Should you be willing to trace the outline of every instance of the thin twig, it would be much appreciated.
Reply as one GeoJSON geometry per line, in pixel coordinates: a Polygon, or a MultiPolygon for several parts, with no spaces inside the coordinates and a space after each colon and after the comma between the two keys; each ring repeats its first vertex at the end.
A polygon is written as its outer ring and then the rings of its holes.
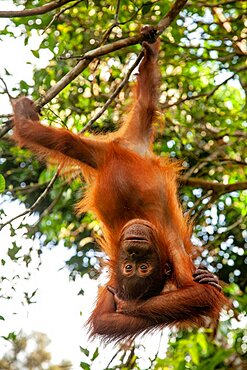
{"type": "Polygon", "coordinates": [[[47,185],[50,182],[45,182],[43,183],[37,183],[32,185],[28,185],[24,187],[19,186],[12,189],[11,188],[11,193],[14,194],[18,192],[23,193],[30,193],[47,185]]]}
{"type": "Polygon", "coordinates": [[[65,185],[63,186],[62,186],[60,191],[58,195],[49,205],[39,216],[39,219],[34,224],[29,226],[28,228],[29,232],[31,229],[33,233],[36,229],[37,231],[38,226],[40,223],[43,217],[44,217],[51,213],[51,212],[59,201],[66,187],[66,185],[65,185]]]}
{"type": "Polygon", "coordinates": [[[115,359],[119,353],[119,352],[123,351],[121,349],[117,349],[117,350],[113,355],[105,368],[105,370],[109,369],[110,367],[110,366],[115,359]]]}
{"type": "Polygon", "coordinates": [[[13,98],[10,93],[9,91],[6,83],[2,77],[0,77],[0,79],[4,85],[4,94],[5,92],[8,96],[10,100],[10,102],[13,98]]]}
{"type": "Polygon", "coordinates": [[[138,56],[135,62],[132,66],[128,71],[126,75],[122,81],[119,85],[114,92],[106,102],[99,112],[90,120],[88,122],[83,128],[80,133],[82,133],[86,131],[101,115],[105,112],[108,107],[119,93],[127,83],[131,74],[136,67],[137,67],[141,60],[143,56],[143,51],[141,51],[141,52],[138,56]]]}
{"type": "MultiPolygon", "coordinates": [[[[88,51],[83,57],[76,65],[73,69],[64,76],[43,96],[39,99],[35,103],[37,111],[40,111],[41,108],[50,101],[57,95],[83,71],[92,61],[94,59],[120,49],[133,45],[141,43],[146,40],[148,41],[149,35],[142,33],[135,36],[120,40],[114,42],[106,45],[101,46],[95,49],[88,51]]],[[[157,28],[158,30],[158,34],[160,34],[171,24],[187,1],[188,0],[177,0],[175,2],[170,10],[163,18],[159,23],[157,28]]],[[[59,3],[60,6],[70,1],[68,0],[61,0],[59,3]]],[[[52,3],[46,5],[51,5],[52,3]]]]}
{"type": "Polygon", "coordinates": [[[49,12],[60,7],[65,4],[76,0],[60,0],[58,1],[56,0],[42,6],[31,9],[16,10],[10,11],[0,11],[0,18],[8,18],[23,17],[27,17],[37,15],[41,15],[49,12]]]}
{"type": "Polygon", "coordinates": [[[117,4],[116,11],[114,17],[114,23],[116,23],[117,25],[118,21],[120,7],[120,1],[122,0],[117,0],[117,4]]]}
{"type": "MultiPolygon", "coordinates": [[[[70,83],[96,58],[108,54],[112,52],[129,46],[138,44],[144,41],[148,41],[149,35],[144,33],[135,36],[120,40],[114,42],[106,45],[101,46],[95,49],[88,51],[83,57],[76,65],[73,69],[64,76],[53,86],[47,91],[45,95],[41,97],[35,102],[36,110],[39,111],[42,107],[53,99],[57,95],[70,83]]],[[[176,0],[169,12],[165,15],[159,23],[157,29],[159,35],[171,24],[187,1],[188,0],[176,0]]],[[[0,134],[0,138],[5,134],[12,128],[12,124],[11,124],[3,130],[0,134]]],[[[70,1],[67,0],[61,0],[59,5],[62,5],[70,1]]]]}
{"type": "Polygon", "coordinates": [[[213,193],[208,197],[210,198],[209,202],[205,204],[198,210],[197,211],[191,218],[192,225],[193,224],[195,224],[197,219],[198,219],[203,212],[207,209],[218,199],[219,195],[220,194],[214,193],[213,193]]]}
{"type": "Polygon", "coordinates": [[[52,187],[58,176],[58,174],[59,170],[57,170],[44,191],[30,207],[26,210],[20,214],[12,218],[0,226],[0,230],[1,230],[7,225],[11,223],[15,220],[26,215],[31,213],[36,207],[46,196],[52,187]]]}
{"type": "Polygon", "coordinates": [[[124,367],[130,370],[133,369],[133,368],[136,364],[136,358],[134,357],[135,351],[135,345],[134,345],[128,350],[130,351],[126,360],[125,359],[124,367]]]}
{"type": "Polygon", "coordinates": [[[194,203],[194,206],[186,213],[189,217],[190,216],[192,215],[195,210],[196,212],[197,207],[201,204],[204,199],[211,198],[212,194],[213,194],[213,190],[208,190],[207,193],[206,193],[194,203]]]}
{"type": "Polygon", "coordinates": [[[58,13],[54,15],[52,19],[49,23],[45,28],[42,33],[43,35],[49,27],[56,21],[54,20],[57,20],[61,14],[62,14],[66,11],[74,7],[82,1],[80,0],[77,1],[73,4],[65,8],[64,8],[58,12],[58,13]]]}
{"type": "Polygon", "coordinates": [[[226,144],[219,147],[213,151],[212,152],[208,157],[203,159],[202,161],[198,161],[195,166],[191,167],[185,174],[183,177],[183,179],[187,179],[191,177],[196,170],[197,170],[197,172],[203,168],[207,163],[211,162],[216,159],[219,154],[219,152],[221,152],[226,145],[226,144]]]}
{"type": "Polygon", "coordinates": [[[176,101],[173,103],[165,102],[167,103],[162,104],[162,109],[171,108],[169,107],[177,106],[187,101],[194,100],[204,97],[205,97],[207,101],[209,98],[213,96],[218,89],[225,84],[234,77],[237,73],[247,70],[247,67],[245,66],[239,68],[233,73],[219,84],[212,89],[211,91],[195,95],[191,96],[187,96],[184,98],[180,98],[176,101]]]}
{"type": "MultiPolygon", "coordinates": [[[[71,82],[92,62],[92,60],[99,57],[129,46],[139,44],[144,41],[148,41],[149,37],[149,34],[140,33],[139,35],[116,41],[112,43],[104,45],[89,51],[86,53],[73,69],[60,79],[60,81],[56,84],[42,97],[36,102],[37,110],[39,110],[46,104],[50,101],[71,82]]],[[[187,1],[188,0],[176,0],[169,12],[165,15],[159,23],[157,29],[159,35],[171,24],[187,1]]]]}

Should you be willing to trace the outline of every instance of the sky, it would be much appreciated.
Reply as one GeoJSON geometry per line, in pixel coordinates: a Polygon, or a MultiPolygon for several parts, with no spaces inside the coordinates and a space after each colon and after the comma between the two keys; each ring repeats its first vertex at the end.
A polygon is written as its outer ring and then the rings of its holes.
{"type": "MultiPolygon", "coordinates": [[[[11,278],[17,274],[21,277],[15,283],[15,291],[10,300],[0,298],[0,315],[6,319],[0,322],[0,337],[6,336],[13,331],[22,331],[27,334],[36,331],[46,333],[51,341],[48,349],[52,354],[53,363],[59,362],[63,359],[69,359],[74,365],[73,369],[79,369],[79,363],[84,360],[80,347],[89,348],[92,353],[99,344],[99,340],[89,343],[87,334],[84,325],[93,307],[97,292],[97,283],[90,280],[88,276],[78,277],[73,282],[69,278],[69,270],[65,267],[65,261],[70,258],[73,251],[64,248],[62,244],[51,249],[45,248],[42,254],[40,267],[36,252],[39,247],[36,240],[30,240],[25,237],[25,228],[17,231],[17,244],[22,247],[20,254],[24,253],[31,247],[34,251],[32,257],[32,263],[27,267],[22,264],[14,264],[6,255],[8,248],[11,248],[15,237],[11,237],[8,225],[0,233],[0,260],[5,258],[6,264],[1,269],[1,275],[9,277],[1,285],[1,293],[11,293],[11,278]],[[23,292],[31,293],[38,289],[33,299],[34,303],[28,306],[23,300],[23,292]],[[77,294],[83,288],[84,296],[77,294]],[[32,276],[27,280],[28,272],[32,276]]],[[[39,59],[35,58],[30,50],[38,47],[40,39],[34,31],[28,45],[24,45],[23,38],[20,37],[16,39],[7,37],[0,41],[1,56],[0,61],[0,76],[3,76],[10,92],[14,95],[13,88],[18,86],[19,80],[24,80],[28,83],[32,83],[32,74],[33,66],[40,68],[45,67],[51,57],[51,52],[43,50],[39,59]],[[7,69],[11,76],[5,76],[4,69],[7,69]]],[[[10,203],[8,198],[0,196],[0,207],[3,207],[6,213],[6,221],[25,209],[24,205],[17,201],[10,203]]],[[[111,346],[105,351],[101,350],[99,360],[91,369],[100,370],[106,366],[116,350],[111,346]]],[[[152,345],[143,355],[143,365],[147,365],[147,356],[154,357],[159,347],[160,335],[154,335],[152,339],[152,345]]],[[[11,114],[11,107],[7,95],[0,94],[0,114],[11,114]]],[[[0,0],[0,10],[12,10],[11,1],[7,0],[0,0]]],[[[9,343],[0,338],[0,356],[9,348],[9,343]]],[[[168,335],[163,335],[162,342],[160,356],[164,355],[164,350],[168,335]]],[[[0,32],[9,21],[0,18],[0,32]]],[[[35,222],[35,216],[29,216],[29,223],[35,222]]],[[[140,340],[143,345],[149,342],[150,338],[140,340]]],[[[20,218],[12,224],[17,228],[20,218]]]]}

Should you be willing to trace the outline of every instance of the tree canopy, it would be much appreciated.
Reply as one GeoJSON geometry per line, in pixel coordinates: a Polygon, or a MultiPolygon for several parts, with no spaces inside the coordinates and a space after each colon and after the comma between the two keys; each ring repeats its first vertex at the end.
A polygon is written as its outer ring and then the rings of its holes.
{"type": "MultiPolygon", "coordinates": [[[[33,72],[33,83],[29,84],[24,78],[10,87],[11,73],[6,65],[0,81],[2,93],[12,96],[23,95],[32,96],[42,113],[41,119],[47,124],[86,134],[112,131],[120,124],[131,99],[131,88],[135,75],[135,62],[141,51],[140,27],[146,23],[157,27],[161,37],[161,50],[159,60],[161,75],[159,125],[154,146],[156,154],[180,160],[184,169],[181,175],[179,192],[184,211],[190,215],[194,222],[193,239],[199,245],[197,263],[202,263],[219,276],[230,302],[228,318],[220,323],[217,336],[212,341],[207,331],[196,331],[171,334],[171,340],[165,360],[157,358],[151,363],[152,368],[195,369],[245,369],[247,358],[247,331],[242,322],[246,323],[247,289],[246,267],[247,263],[246,233],[247,187],[247,151],[246,147],[247,131],[247,2],[239,0],[189,0],[165,1],[119,0],[115,2],[104,0],[61,0],[48,2],[44,0],[13,0],[10,10],[0,10],[0,18],[10,19],[2,26],[0,40],[8,38],[23,38],[23,48],[30,47],[37,61],[47,55],[49,60],[44,68],[35,68],[33,72]],[[29,42],[38,35],[36,44],[29,42]]],[[[1,117],[0,136],[0,189],[3,202],[12,202],[16,199],[25,204],[26,208],[17,224],[5,216],[5,207],[0,208],[2,227],[10,228],[11,235],[16,235],[18,228],[26,228],[26,238],[33,238],[41,244],[37,254],[42,254],[42,247],[48,244],[55,247],[62,240],[66,247],[75,249],[74,256],[67,261],[72,277],[88,273],[93,279],[99,275],[102,255],[97,248],[96,238],[100,231],[100,225],[92,214],[75,215],[73,206],[83,194],[85,184],[78,174],[71,174],[69,183],[63,178],[57,176],[57,170],[52,167],[47,167],[28,150],[18,148],[11,140],[11,111],[1,117]],[[26,215],[35,214],[35,220],[31,224],[26,215]]],[[[22,252],[21,246],[15,241],[5,257],[28,265],[32,257],[30,251],[22,252]]],[[[134,354],[131,358],[134,364],[132,368],[140,368],[134,354]]]]}

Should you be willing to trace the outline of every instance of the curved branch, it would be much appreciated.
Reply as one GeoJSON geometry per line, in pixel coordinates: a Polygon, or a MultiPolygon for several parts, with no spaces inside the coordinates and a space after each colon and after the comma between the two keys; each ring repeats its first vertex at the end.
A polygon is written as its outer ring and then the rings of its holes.
{"type": "MultiPolygon", "coordinates": [[[[202,202],[204,200],[208,198],[212,199],[213,192],[212,190],[208,190],[205,194],[194,202],[194,206],[191,208],[189,210],[186,214],[191,218],[192,218],[194,222],[194,219],[199,217],[198,214],[200,210],[197,213],[196,211],[198,207],[202,202]],[[194,215],[194,216],[191,215],[195,214],[194,215]]],[[[208,205],[208,203],[207,202],[204,206],[208,205]]],[[[201,209],[203,208],[205,207],[201,207],[201,209]]]]}
{"type": "Polygon", "coordinates": [[[208,196],[209,200],[207,203],[203,204],[202,205],[194,214],[191,218],[192,225],[193,223],[194,225],[199,218],[204,212],[205,211],[210,208],[210,206],[216,202],[218,197],[215,193],[213,193],[208,196]]]}
{"type": "Polygon", "coordinates": [[[58,169],[50,181],[46,188],[43,192],[32,205],[31,207],[27,209],[23,212],[22,213],[15,216],[6,222],[0,225],[0,230],[1,230],[7,225],[11,223],[15,220],[28,214],[35,210],[36,206],[41,203],[41,202],[46,196],[52,187],[58,176],[58,174],[59,170],[58,169]]]}
{"type": "Polygon", "coordinates": [[[88,122],[83,128],[80,132],[81,133],[85,132],[106,110],[108,107],[117,96],[123,88],[127,83],[131,74],[136,67],[137,67],[141,60],[143,56],[143,52],[141,52],[132,66],[128,71],[126,75],[122,81],[119,85],[97,114],[91,119],[88,122]]]}
{"type": "Polygon", "coordinates": [[[200,160],[193,166],[188,169],[190,170],[187,170],[183,177],[184,181],[190,178],[197,169],[197,172],[201,170],[204,166],[213,161],[216,160],[219,154],[223,149],[226,145],[227,144],[219,146],[214,150],[213,150],[211,154],[206,157],[205,159],[201,160],[200,160]]]}
{"type": "Polygon", "coordinates": [[[12,119],[10,119],[6,121],[3,126],[0,130],[0,139],[6,135],[11,129],[13,127],[13,123],[12,119]]]}
{"type": "MultiPolygon", "coordinates": [[[[61,78],[61,80],[48,90],[46,94],[37,100],[35,103],[38,112],[43,106],[49,102],[57,95],[70,83],[91,63],[93,59],[123,48],[133,45],[141,43],[147,40],[149,36],[143,33],[139,34],[139,35],[116,41],[110,44],[107,44],[94,49],[87,52],[71,71],[61,78]]],[[[162,18],[157,27],[158,33],[159,35],[169,26],[179,13],[182,8],[186,4],[187,0],[176,0],[171,8],[166,15],[162,18]]],[[[5,126],[4,135],[11,129],[13,125],[11,121],[5,126]]],[[[70,1],[66,0],[60,0],[59,4],[60,6],[70,1]]],[[[46,4],[48,5],[55,4],[54,3],[46,4]]],[[[3,133],[0,134],[3,136],[3,133]]]]}
{"type": "MultiPolygon", "coordinates": [[[[145,33],[140,33],[139,35],[116,41],[112,43],[104,45],[92,50],[88,51],[71,71],[69,72],[56,84],[42,97],[36,102],[37,110],[39,110],[46,104],[50,101],[71,82],[90,64],[92,60],[101,56],[108,54],[112,52],[129,46],[139,44],[144,41],[148,41],[149,35],[143,34],[145,33]]],[[[157,30],[159,35],[169,26],[179,13],[184,6],[188,0],[176,0],[172,7],[164,17],[162,18],[157,27],[157,30]]]]}
{"type": "Polygon", "coordinates": [[[31,9],[16,10],[10,11],[0,11],[0,18],[6,18],[25,17],[39,15],[41,15],[49,12],[60,7],[65,4],[76,0],[60,0],[58,1],[56,0],[42,6],[31,9]]]}
{"type": "Polygon", "coordinates": [[[39,110],[46,104],[50,101],[80,74],[91,62],[94,59],[120,49],[133,45],[140,43],[148,39],[148,35],[142,34],[135,36],[113,42],[114,43],[104,45],[92,50],[88,51],[76,65],[76,66],[58,81],[51,89],[47,91],[45,95],[36,101],[37,110],[39,110]]]}
{"type": "Polygon", "coordinates": [[[219,84],[215,86],[212,90],[204,93],[196,94],[198,95],[187,96],[184,98],[180,98],[176,101],[172,103],[167,102],[163,104],[162,103],[162,108],[165,109],[175,106],[177,106],[187,101],[199,99],[204,97],[208,100],[211,96],[213,96],[218,89],[229,81],[237,75],[237,73],[247,70],[247,68],[245,65],[235,70],[230,76],[225,79],[219,84]]]}
{"type": "MultiPolygon", "coordinates": [[[[59,12],[54,15],[52,19],[49,23],[45,28],[42,33],[43,35],[50,26],[51,28],[51,26],[60,16],[62,14],[66,11],[72,8],[73,7],[74,7],[82,1],[80,0],[77,1],[73,4],[60,10],[59,12]]],[[[76,0],[72,0],[74,1],[76,0]]]]}
{"type": "Polygon", "coordinates": [[[215,194],[216,193],[222,195],[222,194],[227,193],[234,191],[243,190],[247,189],[247,181],[238,182],[231,184],[226,184],[209,181],[199,178],[194,177],[190,178],[187,178],[182,176],[180,180],[181,180],[182,185],[185,185],[193,187],[197,187],[209,190],[213,190],[215,194]]]}

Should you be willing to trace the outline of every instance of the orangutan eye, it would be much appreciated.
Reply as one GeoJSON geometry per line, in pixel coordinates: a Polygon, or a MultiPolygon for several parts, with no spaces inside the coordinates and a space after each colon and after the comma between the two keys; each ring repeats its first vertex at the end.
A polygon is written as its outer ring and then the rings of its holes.
{"type": "Polygon", "coordinates": [[[134,267],[130,264],[126,264],[128,265],[125,265],[125,271],[127,272],[131,272],[133,268],[134,267]]]}
{"type": "Polygon", "coordinates": [[[139,267],[142,272],[146,272],[148,269],[148,265],[146,264],[141,264],[139,267]]]}

